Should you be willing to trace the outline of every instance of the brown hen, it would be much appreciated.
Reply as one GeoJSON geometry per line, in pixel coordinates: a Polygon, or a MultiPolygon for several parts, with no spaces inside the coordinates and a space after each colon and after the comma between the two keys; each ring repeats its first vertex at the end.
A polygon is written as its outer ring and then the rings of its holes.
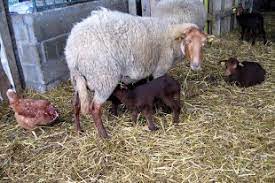
{"type": "Polygon", "coordinates": [[[40,125],[47,125],[52,123],[57,119],[59,115],[57,109],[52,105],[51,105],[49,101],[45,100],[25,99],[21,99],[21,98],[17,96],[16,92],[11,89],[7,90],[7,95],[9,100],[10,106],[13,110],[15,113],[15,117],[18,123],[22,128],[30,130],[40,125]]]}

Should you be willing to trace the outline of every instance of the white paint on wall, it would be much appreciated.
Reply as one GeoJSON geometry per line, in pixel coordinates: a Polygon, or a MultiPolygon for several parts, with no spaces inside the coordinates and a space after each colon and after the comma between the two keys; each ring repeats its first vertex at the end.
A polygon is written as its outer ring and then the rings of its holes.
{"type": "MultiPolygon", "coordinates": [[[[5,50],[1,36],[0,34],[0,46],[1,44],[0,57],[1,63],[6,74],[7,75],[10,82],[14,87],[14,84],[11,73],[8,62],[6,55],[5,50]]],[[[2,99],[1,94],[0,92],[0,100],[2,99]]]]}

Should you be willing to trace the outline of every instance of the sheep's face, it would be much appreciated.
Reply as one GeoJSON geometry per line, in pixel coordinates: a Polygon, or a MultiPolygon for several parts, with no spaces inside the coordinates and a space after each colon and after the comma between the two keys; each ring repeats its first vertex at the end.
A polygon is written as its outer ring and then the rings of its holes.
{"type": "Polygon", "coordinates": [[[196,28],[191,28],[185,33],[185,37],[182,42],[181,45],[181,49],[183,53],[185,53],[187,59],[190,60],[190,66],[192,70],[200,70],[203,57],[203,48],[207,39],[207,35],[203,32],[196,28]]]}
{"type": "Polygon", "coordinates": [[[239,16],[243,14],[244,10],[241,3],[240,3],[238,7],[237,6],[236,16],[239,16]]]}
{"type": "Polygon", "coordinates": [[[225,67],[226,67],[224,75],[227,76],[236,75],[237,71],[238,73],[237,68],[239,64],[240,66],[240,62],[235,58],[230,58],[226,61],[225,62],[225,67]]]}

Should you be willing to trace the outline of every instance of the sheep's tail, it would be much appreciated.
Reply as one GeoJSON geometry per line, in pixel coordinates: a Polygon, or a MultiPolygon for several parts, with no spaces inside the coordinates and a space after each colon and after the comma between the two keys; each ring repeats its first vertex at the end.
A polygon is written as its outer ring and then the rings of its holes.
{"type": "Polygon", "coordinates": [[[75,91],[76,92],[77,92],[79,96],[81,109],[81,113],[84,114],[84,115],[89,113],[89,108],[90,102],[89,91],[88,91],[86,79],[79,73],[77,72],[79,71],[75,71],[73,72],[71,77],[72,81],[75,91]]]}

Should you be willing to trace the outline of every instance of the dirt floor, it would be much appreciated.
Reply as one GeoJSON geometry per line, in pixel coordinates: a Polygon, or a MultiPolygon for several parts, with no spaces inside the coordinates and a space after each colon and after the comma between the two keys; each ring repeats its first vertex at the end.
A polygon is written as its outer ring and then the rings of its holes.
{"type": "MultiPolygon", "coordinates": [[[[85,131],[84,135],[78,136],[72,121],[72,110],[71,105],[72,89],[70,83],[65,83],[54,90],[44,94],[39,94],[29,90],[24,93],[24,97],[40,98],[47,99],[56,104],[61,112],[61,117],[56,125],[36,129],[34,134],[18,127],[11,110],[5,105],[0,107],[0,182],[157,182],[275,182],[275,53],[271,41],[266,47],[259,41],[253,48],[249,43],[238,41],[239,33],[231,33],[216,39],[205,48],[203,71],[199,72],[191,72],[187,63],[183,63],[169,72],[182,84],[182,108],[179,125],[175,127],[172,123],[172,115],[163,113],[160,109],[155,115],[156,123],[161,129],[155,132],[149,132],[145,129],[146,123],[143,117],[139,118],[138,124],[132,124],[129,111],[121,111],[118,118],[111,116],[108,112],[109,102],[105,107],[103,119],[111,138],[110,140],[102,140],[98,136],[93,123],[90,117],[82,117],[81,122],[82,126],[85,131]],[[245,89],[227,85],[223,80],[223,68],[217,62],[222,59],[226,59],[234,55],[241,60],[258,61],[267,71],[267,79],[263,84],[245,89]]],[[[268,30],[269,39],[272,31],[268,30]]]]}

